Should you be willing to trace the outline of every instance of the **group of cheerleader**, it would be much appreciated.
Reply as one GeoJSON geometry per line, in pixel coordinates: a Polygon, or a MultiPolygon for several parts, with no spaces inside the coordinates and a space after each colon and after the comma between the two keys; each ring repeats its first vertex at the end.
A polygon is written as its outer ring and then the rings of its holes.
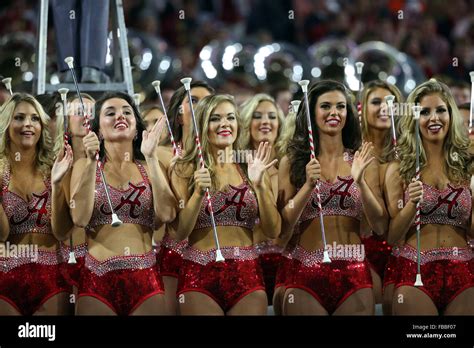
{"type": "Polygon", "coordinates": [[[380,80],[367,83],[362,93],[360,114],[356,111],[352,94],[341,82],[325,80],[310,84],[306,102],[285,114],[268,94],[257,94],[238,106],[231,95],[218,94],[204,81],[191,82],[189,95],[184,85],[175,91],[165,112],[156,106],[141,109],[127,93],[109,92],[95,100],[87,94],[70,96],[64,109],[58,95],[35,97],[17,92],[0,109],[0,242],[4,251],[20,245],[36,246],[34,255],[0,255],[0,315],[266,315],[270,303],[277,315],[374,315],[376,303],[382,303],[385,315],[451,315],[474,314],[474,267],[471,178],[472,170],[469,134],[447,85],[432,79],[416,87],[405,101],[396,87],[380,80]],[[337,246],[356,246],[361,253],[333,252],[337,246]],[[390,115],[385,96],[394,95],[395,118],[390,115]],[[422,106],[418,126],[410,106],[422,106]],[[416,133],[419,128],[419,172],[416,168],[416,133]],[[115,227],[114,214],[123,223],[115,227]],[[414,285],[418,273],[423,285],[414,285]],[[70,141],[63,140],[65,130],[70,141]]]}

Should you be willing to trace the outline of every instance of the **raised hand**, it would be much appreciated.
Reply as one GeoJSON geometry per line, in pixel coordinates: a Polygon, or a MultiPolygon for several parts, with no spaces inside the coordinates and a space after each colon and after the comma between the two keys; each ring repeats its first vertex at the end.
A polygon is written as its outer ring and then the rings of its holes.
{"type": "Polygon", "coordinates": [[[360,151],[356,151],[353,161],[351,169],[351,174],[354,179],[355,183],[360,183],[363,177],[364,172],[366,168],[367,168],[371,161],[376,158],[372,155],[373,147],[372,143],[368,142],[364,142],[360,151]]]}
{"type": "Polygon", "coordinates": [[[266,170],[278,162],[277,158],[270,162],[270,159],[272,147],[266,142],[264,143],[260,142],[255,158],[251,155],[247,155],[248,167],[248,172],[249,178],[254,186],[257,187],[261,186],[264,173],[266,172],[266,170]]]}
{"type": "Polygon", "coordinates": [[[72,167],[73,159],[73,152],[71,146],[67,143],[65,150],[65,154],[61,150],[59,155],[56,159],[51,170],[51,180],[52,184],[56,184],[60,183],[68,171],[72,167]]]}
{"type": "Polygon", "coordinates": [[[166,122],[165,117],[163,117],[157,122],[156,122],[150,132],[144,130],[143,133],[141,147],[141,151],[144,156],[149,158],[154,156],[155,152],[157,146],[166,122]]]}

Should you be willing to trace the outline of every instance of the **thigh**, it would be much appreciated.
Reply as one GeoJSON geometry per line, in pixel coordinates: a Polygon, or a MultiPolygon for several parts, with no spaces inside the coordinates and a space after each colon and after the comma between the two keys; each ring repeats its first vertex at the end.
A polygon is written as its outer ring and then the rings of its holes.
{"type": "Polygon", "coordinates": [[[51,297],[43,303],[37,311],[32,315],[41,315],[39,316],[47,315],[51,316],[56,315],[60,315],[62,316],[71,314],[70,294],[67,292],[61,292],[51,297]]]}
{"type": "Polygon", "coordinates": [[[443,314],[446,315],[474,315],[474,287],[471,287],[464,290],[455,297],[447,306],[443,314]]]}
{"type": "Polygon", "coordinates": [[[392,303],[393,297],[394,285],[395,284],[391,283],[384,288],[383,295],[383,302],[382,306],[384,315],[392,315],[392,303]]]}
{"type": "Polygon", "coordinates": [[[275,315],[282,315],[283,313],[283,301],[285,292],[285,288],[284,286],[280,286],[276,288],[275,289],[273,299],[272,304],[273,302],[273,308],[275,315]]]}
{"type": "Polygon", "coordinates": [[[177,278],[168,276],[164,276],[162,277],[165,294],[165,306],[167,315],[177,315],[178,308],[176,295],[178,282],[177,278]]]}
{"type": "Polygon", "coordinates": [[[304,290],[297,288],[290,288],[285,291],[283,306],[283,311],[284,315],[328,315],[327,311],[318,300],[314,297],[308,292],[304,290]]]}
{"type": "Polygon", "coordinates": [[[267,315],[267,307],[268,301],[266,293],[264,290],[257,290],[248,294],[238,301],[226,314],[230,316],[241,315],[267,315]]]}
{"type": "Polygon", "coordinates": [[[382,281],[380,275],[371,267],[370,266],[370,271],[372,280],[374,297],[375,297],[375,303],[381,303],[383,302],[382,289],[382,281]]]}
{"type": "Polygon", "coordinates": [[[210,315],[223,316],[224,312],[217,302],[209,296],[203,293],[195,291],[189,291],[183,293],[178,296],[179,308],[180,315],[210,315]]]}
{"type": "Polygon", "coordinates": [[[76,315],[94,315],[113,316],[117,315],[108,305],[96,298],[91,296],[82,296],[77,299],[76,306],[76,315]]]}
{"type": "Polygon", "coordinates": [[[394,292],[392,303],[392,315],[439,315],[438,311],[432,299],[422,290],[411,286],[401,286],[393,290],[394,292]]]}
{"type": "Polygon", "coordinates": [[[0,299],[0,316],[20,316],[21,314],[17,309],[8,302],[2,299],[0,299]]]}
{"type": "Polygon", "coordinates": [[[375,306],[373,288],[364,288],[356,291],[345,299],[338,307],[334,312],[333,315],[374,315],[375,306]]]}
{"type": "Polygon", "coordinates": [[[166,315],[168,314],[166,310],[165,303],[165,294],[157,294],[152,296],[147,299],[134,310],[130,315],[166,315]]]}

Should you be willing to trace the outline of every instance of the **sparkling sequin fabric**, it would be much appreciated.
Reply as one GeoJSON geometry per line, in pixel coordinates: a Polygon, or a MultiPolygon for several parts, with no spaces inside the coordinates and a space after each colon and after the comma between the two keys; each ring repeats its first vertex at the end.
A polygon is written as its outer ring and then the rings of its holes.
{"type": "Polygon", "coordinates": [[[188,240],[178,241],[170,236],[168,232],[165,232],[165,235],[160,243],[160,247],[157,254],[157,262],[160,272],[161,276],[169,276],[177,278],[179,274],[179,271],[182,261],[183,250],[188,246],[188,240]]]}
{"type": "MultiPolygon", "coordinates": [[[[432,299],[439,311],[444,310],[449,303],[458,295],[467,288],[474,287],[474,253],[472,249],[468,248],[441,248],[423,251],[421,254],[421,274],[423,286],[417,288],[423,291],[432,299]]],[[[395,287],[406,286],[414,286],[417,272],[416,249],[409,245],[405,245],[401,248],[395,271],[395,287]]]]}
{"type": "Polygon", "coordinates": [[[156,259],[154,252],[151,251],[143,255],[115,256],[103,261],[100,261],[94,258],[88,253],[85,257],[85,265],[82,269],[78,291],[78,297],[91,296],[96,298],[107,305],[119,315],[123,316],[131,314],[137,308],[148,298],[157,294],[164,293],[162,281],[155,265],[156,259]]]}
{"type": "Polygon", "coordinates": [[[331,262],[326,264],[321,262],[323,250],[309,251],[302,251],[302,246],[292,254],[300,259],[293,258],[290,268],[292,273],[288,275],[287,284],[287,288],[298,288],[306,291],[310,294],[331,314],[351,295],[358,290],[365,288],[372,288],[372,283],[370,271],[370,267],[367,260],[359,261],[357,259],[351,260],[347,258],[343,259],[332,257],[331,262]],[[310,257],[309,261],[301,260],[302,257],[310,257]]]}
{"type": "Polygon", "coordinates": [[[396,276],[395,270],[397,263],[398,257],[400,253],[399,247],[397,246],[392,246],[392,251],[388,259],[384,273],[383,284],[383,288],[386,289],[384,288],[390,284],[396,283],[395,282],[395,274],[396,276]]]}
{"type": "Polygon", "coordinates": [[[292,263],[291,252],[290,252],[286,250],[281,254],[281,260],[278,267],[276,274],[275,283],[275,288],[277,288],[281,286],[286,286],[287,282],[288,276],[290,273],[292,263]]]}
{"type": "Polygon", "coordinates": [[[366,256],[371,266],[382,279],[383,279],[386,266],[389,258],[391,254],[392,248],[382,236],[376,235],[374,232],[371,236],[360,239],[364,245],[365,251],[366,256]]]}
{"type": "Polygon", "coordinates": [[[62,275],[60,267],[61,258],[58,252],[54,251],[49,251],[39,250],[34,255],[0,258],[0,298],[6,301],[15,308],[21,315],[32,315],[49,299],[55,295],[62,292],[69,292],[72,290],[62,275]]]}
{"type": "MultiPolygon", "coordinates": [[[[154,229],[154,211],[152,189],[144,167],[137,161],[135,162],[142,176],[143,181],[137,184],[129,183],[129,188],[126,190],[120,190],[108,185],[111,201],[115,212],[123,223],[127,223],[141,225],[154,229]]],[[[91,229],[100,226],[110,224],[112,221],[110,208],[105,191],[105,188],[98,169],[96,171],[96,182],[94,206],[93,213],[87,229],[91,229]]]]}
{"type": "Polygon", "coordinates": [[[259,260],[263,273],[266,292],[269,305],[271,305],[275,286],[275,281],[277,270],[282,259],[281,254],[283,252],[283,248],[277,245],[271,240],[267,240],[262,242],[255,245],[255,248],[259,256],[259,260]]]}
{"type": "MultiPolygon", "coordinates": [[[[336,182],[332,183],[322,180],[320,180],[320,189],[321,203],[324,216],[345,216],[360,219],[362,215],[362,204],[360,190],[358,186],[354,181],[353,176],[337,176],[336,182]]],[[[299,220],[300,223],[320,217],[317,203],[316,188],[312,193],[310,198],[303,211],[299,220]]],[[[348,163],[352,165],[353,155],[348,152],[344,152],[348,157],[348,163]]]]}
{"type": "Polygon", "coordinates": [[[184,254],[183,260],[178,279],[178,299],[181,294],[192,291],[201,292],[214,299],[221,307],[226,312],[232,308],[237,302],[250,293],[259,290],[265,290],[262,271],[258,260],[258,256],[253,247],[240,247],[221,248],[225,261],[221,262],[215,262],[215,250],[204,252],[188,247],[184,254]]]}
{"type": "Polygon", "coordinates": [[[74,246],[73,249],[76,260],[75,264],[68,264],[69,254],[71,250],[70,246],[63,243],[61,243],[62,268],[64,277],[71,286],[78,286],[80,277],[81,270],[84,265],[85,261],[85,256],[88,251],[86,243],[74,246]]]}
{"type": "MultiPolygon", "coordinates": [[[[423,183],[423,200],[421,203],[421,225],[428,224],[435,224],[450,225],[458,227],[467,228],[467,223],[471,215],[472,203],[470,190],[469,186],[465,186],[454,187],[449,184],[445,189],[439,190],[432,186],[423,183]]],[[[409,201],[408,188],[404,195],[405,204],[409,201]]]]}
{"type": "Polygon", "coordinates": [[[50,221],[51,217],[51,187],[49,179],[45,180],[46,189],[40,193],[32,193],[32,199],[27,203],[23,198],[8,190],[10,179],[10,168],[7,167],[2,180],[2,190],[3,198],[2,205],[9,221],[11,235],[17,235],[31,233],[51,234],[51,225],[50,221]]]}
{"type": "MultiPolygon", "coordinates": [[[[257,200],[250,186],[240,168],[238,168],[244,182],[238,186],[229,185],[229,189],[225,192],[221,191],[217,191],[211,192],[212,204],[216,226],[238,226],[253,230],[259,216],[257,200]]],[[[207,198],[203,198],[199,214],[194,229],[210,228],[212,225],[207,198]]]]}

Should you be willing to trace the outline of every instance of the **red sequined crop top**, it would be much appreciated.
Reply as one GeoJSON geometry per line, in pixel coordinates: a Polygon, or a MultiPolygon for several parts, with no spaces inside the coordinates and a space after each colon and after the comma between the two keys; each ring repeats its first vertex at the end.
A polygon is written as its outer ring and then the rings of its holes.
{"type": "MultiPolygon", "coordinates": [[[[216,226],[233,226],[244,227],[252,231],[259,217],[257,200],[245,176],[237,164],[240,174],[243,180],[242,184],[237,186],[229,185],[229,190],[224,192],[220,191],[211,192],[211,199],[215,222],[216,226]]],[[[212,225],[207,197],[205,196],[202,201],[200,211],[195,225],[193,230],[212,227],[212,225]]]]}
{"type": "MultiPolygon", "coordinates": [[[[319,181],[321,203],[324,216],[345,216],[354,218],[360,220],[362,216],[362,205],[360,189],[350,174],[349,176],[337,176],[337,180],[333,183],[322,180],[319,181]]],[[[300,217],[299,222],[300,223],[319,217],[319,211],[317,201],[316,188],[311,192],[311,196],[300,217]]],[[[348,163],[352,166],[353,156],[350,152],[345,152],[348,156],[348,163]]]]}
{"type": "Polygon", "coordinates": [[[2,205],[9,222],[11,235],[18,235],[31,233],[52,234],[51,227],[51,186],[50,179],[46,178],[44,181],[46,188],[42,193],[32,193],[32,199],[28,202],[18,195],[8,189],[11,173],[8,165],[3,176],[1,189],[3,197],[2,205]]]}
{"type": "MultiPolygon", "coordinates": [[[[121,190],[107,185],[109,191],[111,202],[115,212],[123,223],[136,224],[146,226],[152,229],[154,228],[154,210],[152,189],[144,167],[137,161],[135,161],[143,180],[139,183],[135,184],[129,183],[129,188],[125,190],[121,190]]],[[[98,169],[96,169],[95,195],[93,212],[89,223],[86,229],[91,229],[103,225],[111,224],[112,220],[111,215],[111,210],[107,198],[104,185],[98,169]]]]}
{"type": "MultiPolygon", "coordinates": [[[[467,227],[467,222],[471,216],[472,200],[472,195],[468,185],[463,185],[456,188],[449,184],[445,189],[440,190],[430,185],[423,183],[423,199],[420,205],[420,221],[421,225],[428,224],[433,224],[450,225],[465,228],[467,227]]],[[[407,203],[409,199],[408,188],[404,192],[404,202],[407,203]]]]}

